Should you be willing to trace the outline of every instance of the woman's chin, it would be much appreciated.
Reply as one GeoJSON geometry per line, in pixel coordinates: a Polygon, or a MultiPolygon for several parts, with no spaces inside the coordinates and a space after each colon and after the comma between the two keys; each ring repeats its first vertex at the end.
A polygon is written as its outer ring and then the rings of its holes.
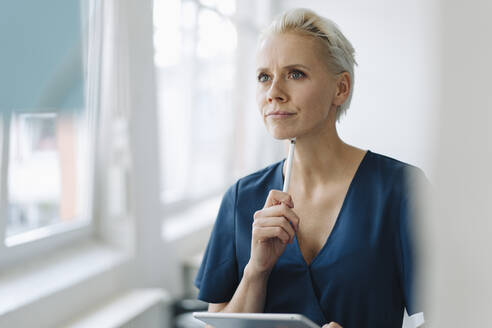
{"type": "Polygon", "coordinates": [[[275,139],[278,140],[282,140],[291,139],[297,137],[299,133],[299,128],[294,124],[280,124],[279,122],[273,121],[274,122],[268,121],[264,121],[267,132],[275,139]]]}
{"type": "Polygon", "coordinates": [[[274,139],[278,140],[282,140],[291,139],[296,137],[296,134],[294,133],[281,132],[281,131],[274,132],[270,131],[270,133],[274,139]]]}

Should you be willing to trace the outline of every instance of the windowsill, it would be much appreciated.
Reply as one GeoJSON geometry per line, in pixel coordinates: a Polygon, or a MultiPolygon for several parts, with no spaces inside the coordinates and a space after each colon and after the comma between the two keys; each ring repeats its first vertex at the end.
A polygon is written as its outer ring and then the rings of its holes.
{"type": "Polygon", "coordinates": [[[0,276],[0,294],[2,298],[0,305],[0,317],[61,291],[74,286],[92,277],[123,264],[130,259],[129,255],[111,246],[93,240],[79,243],[50,253],[45,257],[2,272],[0,276]]]}
{"type": "Polygon", "coordinates": [[[222,197],[218,196],[206,200],[188,208],[184,209],[178,213],[169,216],[164,219],[162,226],[162,237],[164,241],[171,242],[180,239],[188,235],[200,230],[211,226],[216,218],[222,197]]]}
{"type": "Polygon", "coordinates": [[[5,243],[7,247],[14,247],[27,244],[33,242],[56,235],[65,234],[68,232],[75,231],[86,227],[90,225],[90,220],[78,220],[74,222],[60,223],[50,225],[45,227],[41,227],[28,231],[17,234],[13,236],[7,237],[5,243]]]}
{"type": "MultiPolygon", "coordinates": [[[[162,289],[155,288],[153,289],[136,289],[119,294],[103,304],[100,305],[96,310],[83,314],[76,319],[64,325],[64,327],[77,328],[110,327],[119,327],[134,326],[129,323],[131,322],[154,307],[164,304],[170,307],[172,300],[162,289]]],[[[161,313],[162,309],[158,307],[160,321],[163,321],[164,317],[161,313]]],[[[164,326],[164,321],[160,323],[164,326]]]]}

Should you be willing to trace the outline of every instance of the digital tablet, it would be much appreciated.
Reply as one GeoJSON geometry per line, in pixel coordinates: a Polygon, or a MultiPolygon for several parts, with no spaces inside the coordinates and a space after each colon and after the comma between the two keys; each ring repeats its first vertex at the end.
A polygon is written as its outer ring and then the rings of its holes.
{"type": "Polygon", "coordinates": [[[211,325],[215,328],[320,328],[319,326],[301,314],[288,314],[252,313],[238,313],[194,312],[193,317],[203,322],[211,325]]]}

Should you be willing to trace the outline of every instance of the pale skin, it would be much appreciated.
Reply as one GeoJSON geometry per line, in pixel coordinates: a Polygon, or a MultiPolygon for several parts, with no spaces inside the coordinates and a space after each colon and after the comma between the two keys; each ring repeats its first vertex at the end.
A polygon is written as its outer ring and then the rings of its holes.
{"type": "MultiPolygon", "coordinates": [[[[336,127],[336,109],[348,99],[351,81],[348,72],[332,72],[323,56],[324,51],[319,41],[307,36],[293,33],[272,34],[262,41],[257,52],[257,104],[267,130],[276,139],[297,138],[289,192],[271,190],[263,208],[255,213],[252,232],[251,255],[238,288],[229,302],[209,305],[209,312],[263,312],[268,277],[273,267],[288,243],[292,243],[295,233],[305,262],[309,264],[321,249],[332,231],[352,179],[366,152],[343,142],[338,135],[336,127]]],[[[324,324],[323,328],[342,327],[334,322],[324,324]]],[[[285,164],[283,170],[285,176],[285,164]]]]}

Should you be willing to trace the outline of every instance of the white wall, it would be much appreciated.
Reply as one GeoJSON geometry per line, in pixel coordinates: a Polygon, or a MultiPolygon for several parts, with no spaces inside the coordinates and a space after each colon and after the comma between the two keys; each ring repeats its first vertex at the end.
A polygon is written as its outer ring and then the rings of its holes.
{"type": "Polygon", "coordinates": [[[491,0],[472,0],[467,2],[451,1],[441,1],[440,15],[437,19],[440,23],[441,73],[439,136],[436,163],[436,193],[432,208],[432,214],[423,229],[427,237],[426,247],[428,274],[427,298],[430,310],[428,318],[429,327],[491,327],[490,319],[492,292],[492,209],[491,205],[492,195],[492,94],[490,84],[492,73],[492,21],[490,17],[492,6],[491,0]]]}
{"type": "Polygon", "coordinates": [[[437,35],[435,19],[437,12],[437,2],[433,0],[400,1],[380,0],[367,1],[363,0],[329,1],[317,0],[307,1],[287,0],[278,2],[278,10],[282,11],[289,8],[304,7],[312,9],[335,22],[354,46],[358,65],[355,71],[354,93],[351,106],[338,126],[341,138],[349,144],[393,157],[420,167],[431,177],[435,135],[434,128],[437,113],[436,98],[438,90],[437,67],[437,35]]]}

